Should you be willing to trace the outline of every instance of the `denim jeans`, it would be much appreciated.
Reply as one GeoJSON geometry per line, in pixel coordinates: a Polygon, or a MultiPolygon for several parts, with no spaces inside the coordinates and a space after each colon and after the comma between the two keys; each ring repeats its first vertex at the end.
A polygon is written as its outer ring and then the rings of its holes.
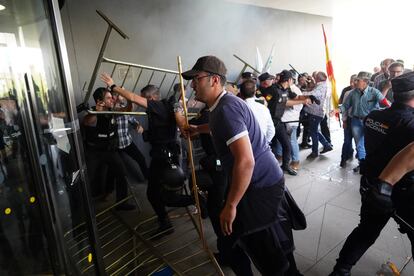
{"type": "Polygon", "coordinates": [[[351,123],[352,134],[355,140],[357,152],[358,160],[366,159],[365,158],[366,154],[364,144],[364,131],[363,120],[356,118],[352,118],[351,123]]]}
{"type": "Polygon", "coordinates": [[[348,118],[346,128],[344,128],[344,139],[342,148],[341,159],[343,160],[347,160],[352,157],[353,153],[352,138],[353,140],[352,130],[350,122],[351,122],[351,118],[348,118]]]}
{"type": "Polygon", "coordinates": [[[319,142],[325,147],[323,148],[331,147],[331,145],[330,144],[318,129],[323,118],[315,115],[309,114],[309,128],[312,141],[312,153],[313,153],[317,155],[319,154],[318,150],[319,142]]]}
{"type": "MultiPolygon", "coordinates": [[[[292,132],[290,136],[291,152],[291,161],[299,162],[299,147],[297,137],[297,130],[298,126],[291,126],[292,130],[292,132]]],[[[277,141],[276,152],[278,156],[282,156],[282,148],[280,143],[278,142],[277,141]]]]}

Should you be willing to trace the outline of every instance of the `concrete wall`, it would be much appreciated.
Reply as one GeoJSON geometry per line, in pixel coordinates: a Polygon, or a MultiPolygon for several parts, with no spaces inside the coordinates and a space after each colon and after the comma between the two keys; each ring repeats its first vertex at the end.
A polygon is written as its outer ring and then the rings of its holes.
{"type": "MultiPolygon", "coordinates": [[[[77,102],[81,102],[84,96],[81,90],[85,82],[89,81],[106,31],[107,25],[94,10],[101,10],[129,36],[130,40],[124,40],[114,31],[112,32],[105,56],[115,59],[173,70],[177,70],[176,56],[181,55],[184,69],[192,67],[198,57],[210,54],[220,57],[225,63],[228,69],[228,80],[234,80],[244,65],[232,56],[236,54],[255,66],[256,46],[258,46],[265,62],[274,42],[275,44],[275,54],[271,72],[275,73],[287,68],[290,63],[302,72],[304,71],[325,70],[325,56],[321,24],[330,30],[332,18],[265,8],[216,0],[90,0],[68,0],[62,10],[62,17],[65,33],[77,102]]],[[[148,158],[148,144],[143,143],[141,136],[134,134],[134,140],[148,158]]],[[[102,70],[111,71],[111,67],[104,67],[102,70]]],[[[94,87],[103,85],[99,80],[94,87]]],[[[125,87],[131,89],[133,82],[125,87]]],[[[143,88],[138,86],[137,90],[143,88]]]]}
{"type": "MultiPolygon", "coordinates": [[[[228,79],[234,80],[244,64],[232,56],[236,54],[255,66],[256,45],[260,50],[265,63],[274,42],[276,47],[272,72],[277,72],[288,67],[289,62],[301,71],[323,70],[325,66],[324,50],[321,23],[330,31],[331,18],[300,13],[265,8],[216,0],[91,0],[86,1],[76,0],[67,1],[62,11],[62,16],[75,86],[79,90],[90,77],[106,31],[106,23],[96,14],[95,9],[101,10],[129,36],[130,40],[124,40],[113,30],[105,56],[115,59],[170,69],[177,71],[176,56],[181,54],[184,69],[191,67],[199,56],[210,54],[216,55],[224,61],[229,70],[228,79]]],[[[81,92],[75,96],[80,102],[81,92]]]]}

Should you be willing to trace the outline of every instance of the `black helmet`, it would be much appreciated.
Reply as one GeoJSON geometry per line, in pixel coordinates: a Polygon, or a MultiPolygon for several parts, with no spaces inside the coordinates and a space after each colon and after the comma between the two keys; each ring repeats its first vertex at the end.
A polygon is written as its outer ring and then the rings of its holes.
{"type": "Polygon", "coordinates": [[[180,166],[173,163],[168,163],[168,165],[160,171],[160,183],[163,188],[168,191],[175,192],[181,191],[185,181],[186,177],[181,167],[180,166]]]}

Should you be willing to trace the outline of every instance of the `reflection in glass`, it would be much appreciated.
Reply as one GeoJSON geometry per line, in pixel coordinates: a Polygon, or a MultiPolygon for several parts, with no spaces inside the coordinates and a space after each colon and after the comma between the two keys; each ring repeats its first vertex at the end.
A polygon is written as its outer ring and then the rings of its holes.
{"type": "Polygon", "coordinates": [[[47,10],[42,1],[18,1],[6,1],[6,9],[0,12],[0,275],[20,275],[50,273],[60,274],[69,271],[75,274],[84,271],[88,274],[94,274],[93,264],[87,258],[91,252],[88,232],[84,226],[85,218],[82,197],[77,156],[74,147],[77,131],[76,124],[67,111],[67,95],[62,86],[55,44],[47,10]]]}

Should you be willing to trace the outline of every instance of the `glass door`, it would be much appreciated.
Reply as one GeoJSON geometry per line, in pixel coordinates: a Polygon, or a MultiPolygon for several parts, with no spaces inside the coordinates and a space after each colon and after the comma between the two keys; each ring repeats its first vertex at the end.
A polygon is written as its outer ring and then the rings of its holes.
{"type": "Polygon", "coordinates": [[[0,74],[0,275],[33,275],[37,274],[96,275],[103,274],[93,210],[90,205],[79,133],[79,124],[75,113],[70,76],[67,65],[66,54],[57,1],[8,0],[0,2],[0,74]]]}

